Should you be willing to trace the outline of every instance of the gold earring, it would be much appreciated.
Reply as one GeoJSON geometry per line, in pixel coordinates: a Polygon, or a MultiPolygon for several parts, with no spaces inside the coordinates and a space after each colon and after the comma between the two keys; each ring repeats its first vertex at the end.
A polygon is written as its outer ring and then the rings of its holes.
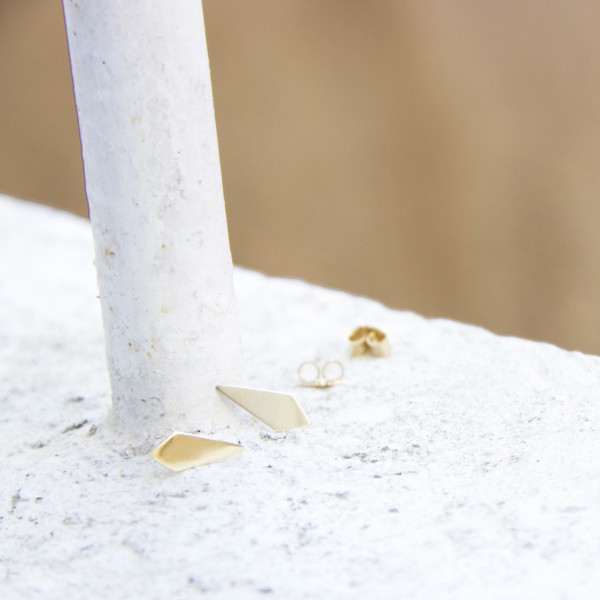
{"type": "Polygon", "coordinates": [[[175,432],[155,448],[152,453],[154,459],[170,469],[177,472],[198,466],[209,464],[240,453],[244,450],[241,445],[206,438],[191,434],[175,432]]]}
{"type": "Polygon", "coordinates": [[[218,385],[216,389],[239,406],[266,424],[275,431],[284,431],[308,425],[309,420],[303,409],[292,395],[284,393],[243,387],[218,385]]]}

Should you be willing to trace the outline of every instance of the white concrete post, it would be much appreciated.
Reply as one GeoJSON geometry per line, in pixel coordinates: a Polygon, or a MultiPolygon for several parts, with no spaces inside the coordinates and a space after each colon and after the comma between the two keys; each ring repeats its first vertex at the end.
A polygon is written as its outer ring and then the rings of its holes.
{"type": "Polygon", "coordinates": [[[232,274],[201,0],[63,0],[82,145],[87,194],[95,243],[97,270],[116,423],[138,440],[157,436],[170,428],[211,433],[230,424],[232,414],[215,392],[215,383],[241,381],[241,352],[235,313],[232,274]]]}

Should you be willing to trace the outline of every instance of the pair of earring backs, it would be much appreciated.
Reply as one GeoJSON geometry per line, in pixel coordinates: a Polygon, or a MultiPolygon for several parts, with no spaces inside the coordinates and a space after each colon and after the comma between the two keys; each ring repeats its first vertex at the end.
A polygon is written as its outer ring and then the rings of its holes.
{"type": "MultiPolygon", "coordinates": [[[[243,409],[276,431],[286,431],[308,425],[309,420],[305,412],[293,396],[285,393],[234,386],[217,386],[216,389],[243,409]]],[[[194,434],[175,432],[155,448],[152,453],[153,458],[173,471],[181,471],[194,467],[208,464],[242,453],[243,447],[239,444],[205,438],[194,434]]]]}
{"type": "MultiPolygon", "coordinates": [[[[344,366],[337,360],[328,360],[320,367],[319,360],[307,361],[300,364],[297,370],[297,375],[303,387],[327,388],[341,383],[344,375],[344,366]]],[[[390,346],[386,333],[376,328],[368,326],[359,326],[352,331],[348,337],[350,344],[350,356],[358,356],[368,354],[377,357],[382,357],[390,355],[390,346]]]]}

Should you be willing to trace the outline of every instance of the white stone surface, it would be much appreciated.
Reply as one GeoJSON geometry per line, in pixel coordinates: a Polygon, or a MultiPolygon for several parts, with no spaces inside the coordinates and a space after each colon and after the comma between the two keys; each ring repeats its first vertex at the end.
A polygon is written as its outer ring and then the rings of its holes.
{"type": "Polygon", "coordinates": [[[213,432],[231,424],[232,416],[215,393],[215,383],[225,379],[242,385],[241,347],[234,303],[232,265],[228,241],[207,48],[201,0],[63,0],[85,170],[86,186],[95,245],[95,255],[116,421],[142,441],[175,423],[182,429],[201,423],[204,431],[213,432]]]}
{"type": "Polygon", "coordinates": [[[146,456],[147,447],[130,447],[105,425],[110,403],[88,223],[58,211],[0,198],[0,427],[2,511],[0,526],[0,598],[250,598],[503,599],[596,599],[600,589],[600,360],[525,340],[498,337],[479,328],[388,309],[372,301],[294,281],[238,270],[236,284],[250,383],[294,393],[312,418],[310,427],[283,436],[242,415],[225,437],[245,444],[246,452],[228,461],[174,475],[146,456]],[[324,391],[296,387],[295,368],[303,358],[345,356],[345,334],[362,322],[388,331],[394,353],[387,359],[345,358],[346,383],[324,391]]]}

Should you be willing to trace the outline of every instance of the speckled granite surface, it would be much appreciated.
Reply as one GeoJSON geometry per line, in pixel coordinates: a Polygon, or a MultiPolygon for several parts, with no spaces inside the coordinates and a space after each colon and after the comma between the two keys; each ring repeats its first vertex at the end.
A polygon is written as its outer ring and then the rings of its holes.
{"type": "Polygon", "coordinates": [[[478,328],[387,309],[374,302],[295,281],[270,278],[238,269],[236,283],[249,384],[293,392],[312,418],[310,428],[277,435],[239,412],[239,425],[224,433],[247,448],[242,455],[220,463],[174,475],[146,456],[147,447],[129,447],[126,439],[115,439],[106,421],[110,403],[88,223],[59,212],[0,196],[0,469],[2,502],[0,520],[0,598],[235,598],[520,599],[594,599],[600,592],[600,360],[523,340],[499,337],[478,328]],[[326,390],[298,388],[295,371],[300,361],[318,356],[343,358],[346,368],[345,384],[326,390]],[[345,336],[356,324],[374,324],[389,333],[394,355],[385,359],[347,358],[345,336]]]}

